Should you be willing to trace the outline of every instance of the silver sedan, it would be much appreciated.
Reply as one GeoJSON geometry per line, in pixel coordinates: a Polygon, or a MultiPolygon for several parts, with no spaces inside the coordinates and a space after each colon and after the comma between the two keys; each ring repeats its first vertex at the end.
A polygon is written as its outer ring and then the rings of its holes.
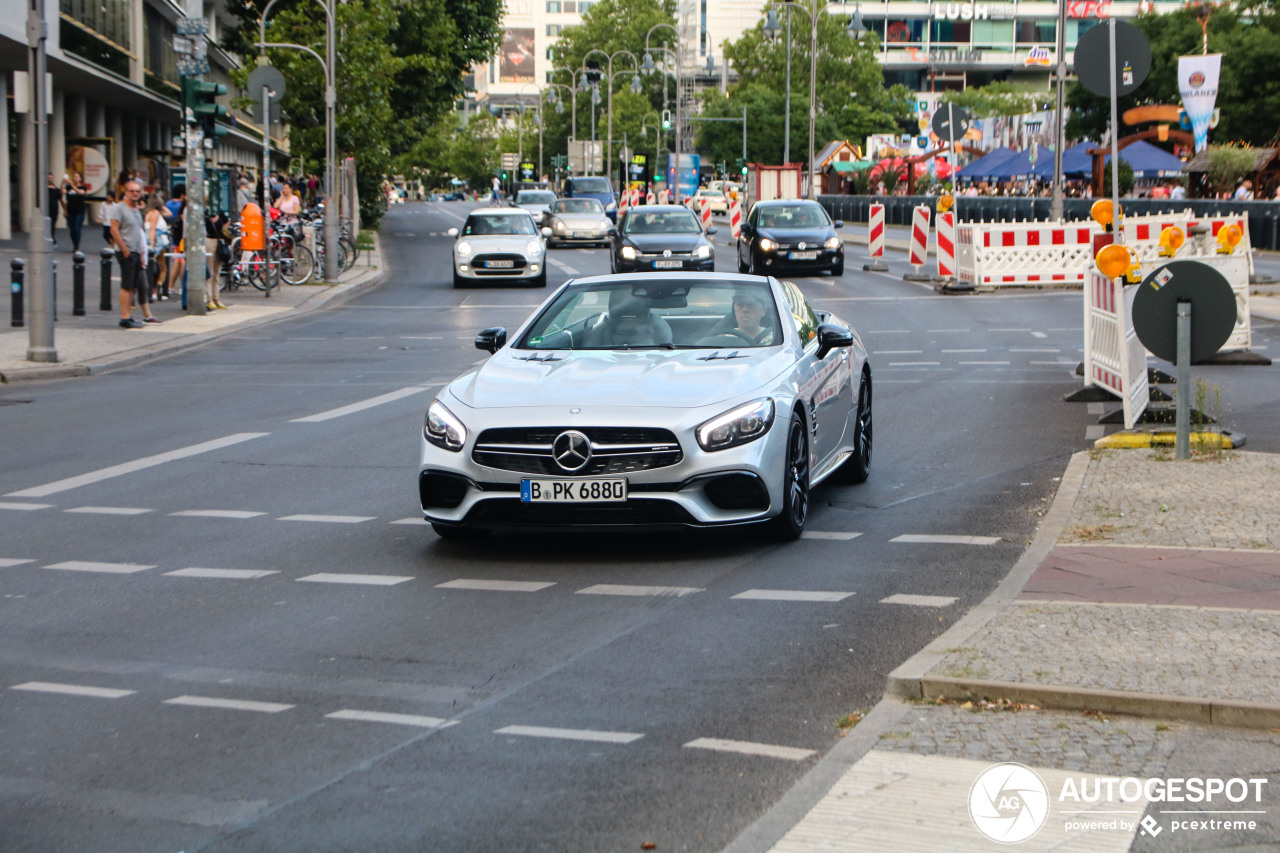
{"type": "Polygon", "coordinates": [[[586,278],[567,282],[509,337],[503,328],[486,329],[475,342],[492,356],[444,388],[428,407],[423,427],[418,482],[422,512],[439,535],[453,539],[500,528],[569,528],[608,529],[708,527],[766,523],[784,540],[799,537],[808,519],[811,488],[833,475],[858,483],[869,475],[872,443],[872,369],[860,337],[836,315],[816,312],[794,284],[771,278],[718,273],[650,273],[586,278]]]}
{"type": "Polygon", "coordinates": [[[609,232],[613,225],[600,202],[593,198],[557,199],[549,205],[546,221],[552,232],[548,238],[549,247],[564,245],[611,245],[609,232]]]}

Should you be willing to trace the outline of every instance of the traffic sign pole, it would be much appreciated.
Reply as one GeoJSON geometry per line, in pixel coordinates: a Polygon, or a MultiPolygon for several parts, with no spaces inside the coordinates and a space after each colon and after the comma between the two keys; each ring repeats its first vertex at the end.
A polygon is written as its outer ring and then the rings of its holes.
{"type": "Polygon", "coordinates": [[[1177,304],[1176,377],[1178,392],[1176,396],[1175,419],[1175,454],[1177,459],[1182,460],[1189,459],[1190,421],[1190,388],[1191,315],[1192,305],[1190,301],[1179,300],[1177,304]]]}

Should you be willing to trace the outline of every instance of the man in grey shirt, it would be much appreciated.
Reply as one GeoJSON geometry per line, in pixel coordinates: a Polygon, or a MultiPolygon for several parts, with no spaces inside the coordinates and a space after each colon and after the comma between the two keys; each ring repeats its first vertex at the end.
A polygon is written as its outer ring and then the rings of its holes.
{"type": "Polygon", "coordinates": [[[145,272],[145,254],[147,242],[145,236],[140,202],[142,191],[142,184],[136,180],[129,180],[124,186],[124,199],[116,204],[111,214],[111,231],[112,241],[116,246],[121,275],[120,296],[121,316],[120,327],[130,329],[142,328],[143,324],[160,324],[160,320],[152,316],[148,301],[149,286],[145,272]],[[132,302],[135,297],[145,318],[140,322],[132,318],[132,302]]]}

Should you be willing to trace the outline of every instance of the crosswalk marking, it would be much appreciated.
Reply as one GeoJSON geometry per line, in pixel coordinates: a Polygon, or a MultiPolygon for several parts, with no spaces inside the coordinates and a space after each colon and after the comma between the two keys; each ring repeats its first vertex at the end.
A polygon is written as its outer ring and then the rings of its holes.
{"type": "Polygon", "coordinates": [[[308,416],[294,419],[291,423],[318,423],[364,410],[401,399],[410,396],[422,393],[431,389],[421,386],[411,386],[345,406],[308,416]]]}
{"type": "Polygon", "coordinates": [[[265,512],[233,510],[223,510],[210,509],[206,510],[187,510],[170,513],[171,516],[186,517],[202,517],[232,519],[248,519],[263,516],[265,512]]]}
{"type": "Polygon", "coordinates": [[[598,584],[578,590],[576,594],[595,595],[630,596],[664,596],[679,597],[703,591],[705,589],[668,586],[648,586],[605,584],[598,584]]]}
{"type": "Polygon", "coordinates": [[[909,594],[895,594],[880,600],[881,604],[898,604],[929,607],[944,607],[949,606],[957,601],[956,597],[933,596],[909,594]]]}
{"type": "Polygon", "coordinates": [[[287,704],[240,700],[234,700],[211,697],[184,695],[163,701],[163,704],[221,709],[250,711],[262,713],[278,713],[296,707],[291,704],[287,704]]]}
{"type": "Polygon", "coordinates": [[[863,535],[859,532],[816,531],[810,531],[806,530],[801,535],[802,539],[847,541],[863,535]]]}
{"type": "Polygon", "coordinates": [[[284,516],[277,520],[284,521],[296,521],[322,523],[332,523],[355,524],[375,520],[376,517],[333,515],[303,514],[284,516]]]}
{"type": "Polygon", "coordinates": [[[682,745],[684,748],[701,749],[777,758],[795,761],[800,761],[816,754],[816,750],[773,745],[753,742],[711,738],[699,738],[682,745]]]}
{"type": "Polygon", "coordinates": [[[366,574],[319,573],[298,578],[298,582],[330,583],[337,584],[354,584],[390,586],[413,580],[411,576],[397,576],[366,574]]]}
{"type": "Polygon", "coordinates": [[[63,510],[63,512],[70,513],[92,514],[115,515],[128,516],[145,514],[151,512],[152,509],[125,507],[82,506],[63,510]]]}
{"type": "Polygon", "coordinates": [[[30,511],[49,508],[53,505],[43,504],[32,504],[13,502],[0,502],[0,509],[22,511],[30,511]]]}
{"type": "Polygon", "coordinates": [[[889,542],[900,543],[982,545],[994,545],[1001,541],[1000,537],[949,535],[905,534],[893,538],[889,542]]]}
{"type": "Polygon", "coordinates": [[[358,710],[352,709],[345,709],[325,715],[326,718],[416,726],[424,728],[441,728],[455,725],[457,722],[434,717],[358,710]]]}
{"type": "Polygon", "coordinates": [[[514,725],[495,730],[495,734],[600,742],[617,743],[623,744],[633,742],[643,737],[642,733],[633,733],[609,731],[539,727],[514,725]]]}
{"type": "Polygon", "coordinates": [[[280,573],[274,570],[250,570],[191,567],[163,573],[167,576],[212,578],[223,579],[255,579],[280,573]]]}
{"type": "Polygon", "coordinates": [[[6,568],[25,564],[35,562],[35,559],[9,558],[0,558],[0,568],[6,568]]]}
{"type": "Polygon", "coordinates": [[[11,686],[10,689],[17,690],[84,696],[88,697],[114,699],[134,694],[137,691],[95,687],[91,686],[60,683],[38,682],[29,682],[11,686]]]}
{"type": "Polygon", "coordinates": [[[157,568],[153,565],[80,561],[66,561],[44,566],[45,569],[115,574],[130,574],[157,568]]]}
{"type": "Polygon", "coordinates": [[[535,592],[555,585],[554,582],[510,581],[475,579],[456,579],[445,583],[437,584],[435,588],[448,589],[460,589],[486,591],[535,592]]]}
{"type": "Polygon", "coordinates": [[[853,595],[853,592],[781,590],[751,589],[733,596],[732,599],[785,601],[800,602],[838,602],[853,595]]]}

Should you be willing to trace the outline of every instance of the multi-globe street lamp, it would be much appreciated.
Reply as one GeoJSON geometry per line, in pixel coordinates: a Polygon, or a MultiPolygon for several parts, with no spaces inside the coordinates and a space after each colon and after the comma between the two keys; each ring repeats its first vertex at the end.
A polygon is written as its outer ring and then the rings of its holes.
{"type": "Polygon", "coordinates": [[[675,70],[661,69],[666,73],[671,73],[676,82],[675,109],[675,177],[674,186],[669,188],[673,195],[674,204],[680,203],[679,167],[683,142],[683,131],[681,97],[680,63],[679,58],[680,34],[677,28],[669,24],[662,23],[652,26],[646,35],[644,59],[640,67],[641,73],[650,74],[659,69],[653,60],[653,52],[660,52],[668,56],[675,70]],[[664,47],[650,47],[650,39],[654,31],[660,28],[670,29],[675,35],[676,49],[664,47]]]}
{"type": "MultiPolygon", "coordinates": [[[[638,95],[642,89],[639,79],[640,62],[632,52],[625,50],[618,50],[611,54],[601,49],[592,49],[584,55],[584,66],[587,58],[597,53],[607,58],[607,69],[603,74],[608,90],[608,100],[606,106],[608,116],[607,127],[606,152],[604,161],[608,170],[612,170],[611,150],[613,138],[612,122],[613,114],[612,106],[613,82],[616,75],[613,69],[614,58],[624,55],[631,59],[634,67],[629,71],[620,68],[617,74],[628,73],[632,75],[631,92],[638,95]]],[[[612,185],[612,175],[608,176],[612,185]]],[[[592,104],[596,103],[594,94],[592,104]]]]}
{"type": "MultiPolygon", "coordinates": [[[[776,7],[795,8],[808,16],[811,26],[810,63],[809,124],[808,188],[807,195],[809,199],[815,198],[814,161],[815,157],[816,87],[819,19],[822,13],[836,9],[846,9],[847,5],[843,3],[827,3],[822,0],[809,0],[808,4],[792,0],[771,0],[770,5],[776,7]]],[[[868,31],[861,16],[860,4],[855,4],[855,11],[846,28],[848,34],[859,41],[868,31]]],[[[767,14],[764,32],[772,38],[781,32],[777,19],[776,9],[770,8],[767,14]]],[[[786,116],[789,140],[790,103],[790,47],[788,26],[786,116]]]]}

